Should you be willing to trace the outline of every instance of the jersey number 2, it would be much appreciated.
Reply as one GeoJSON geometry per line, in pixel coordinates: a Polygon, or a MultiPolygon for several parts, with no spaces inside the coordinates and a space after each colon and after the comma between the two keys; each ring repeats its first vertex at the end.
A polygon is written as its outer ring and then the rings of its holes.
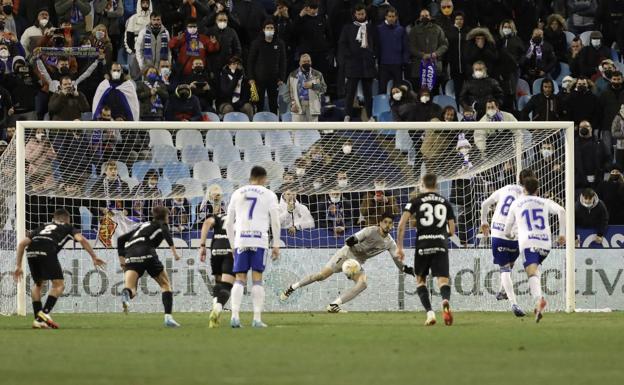
{"type": "Polygon", "coordinates": [[[420,211],[423,215],[420,219],[420,224],[423,226],[430,226],[434,223],[434,219],[438,222],[435,226],[440,228],[444,226],[447,214],[446,206],[439,204],[434,206],[428,203],[426,203],[420,206],[420,211]]]}
{"type": "Polygon", "coordinates": [[[48,235],[57,228],[57,225],[53,224],[49,224],[51,225],[46,225],[44,229],[39,233],[43,235],[48,235]]]}
{"type": "Polygon", "coordinates": [[[253,217],[253,213],[257,202],[257,198],[255,197],[245,197],[245,199],[251,202],[250,208],[248,214],[248,218],[250,221],[253,217]]]}

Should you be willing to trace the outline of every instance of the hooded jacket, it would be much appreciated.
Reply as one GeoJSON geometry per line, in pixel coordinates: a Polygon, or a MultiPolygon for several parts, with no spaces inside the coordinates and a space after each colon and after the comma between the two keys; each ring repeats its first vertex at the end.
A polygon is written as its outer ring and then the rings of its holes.
{"type": "Polygon", "coordinates": [[[150,22],[150,16],[152,9],[151,0],[150,2],[150,6],[147,11],[143,11],[140,6],[141,0],[137,0],[136,13],[129,18],[126,23],[126,32],[124,35],[124,45],[127,52],[128,53],[134,52],[135,46],[135,40],[141,30],[145,29],[145,28],[150,22]]]}
{"type": "Polygon", "coordinates": [[[495,65],[498,58],[495,42],[493,36],[487,28],[478,27],[473,29],[467,34],[466,39],[467,41],[464,56],[466,69],[466,73],[471,73],[473,63],[477,61],[483,61],[490,73],[494,73],[496,69],[495,65]],[[484,36],[486,40],[485,44],[483,48],[479,48],[474,40],[479,36],[484,36]]]}
{"type": "Polygon", "coordinates": [[[595,230],[598,236],[602,236],[606,233],[609,221],[609,214],[605,205],[598,197],[595,192],[591,204],[588,208],[581,203],[582,195],[576,203],[575,206],[575,223],[576,227],[587,228],[595,230]]]}
{"type": "Polygon", "coordinates": [[[311,229],[315,227],[315,221],[308,208],[295,199],[294,210],[291,212],[288,211],[288,205],[283,195],[280,199],[279,208],[281,228],[286,229],[294,227],[298,230],[311,229]]]}
{"type": "Polygon", "coordinates": [[[533,112],[532,121],[560,121],[559,112],[561,110],[558,105],[559,101],[554,93],[554,89],[549,97],[546,96],[544,92],[544,82],[542,82],[541,91],[540,93],[532,96],[522,111],[522,119],[529,121],[529,113],[533,112]]]}

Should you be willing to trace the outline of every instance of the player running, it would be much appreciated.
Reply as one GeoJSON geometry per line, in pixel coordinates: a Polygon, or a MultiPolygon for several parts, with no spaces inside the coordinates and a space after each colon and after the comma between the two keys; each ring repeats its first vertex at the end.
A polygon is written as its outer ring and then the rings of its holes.
{"type": "MultiPolygon", "coordinates": [[[[308,276],[290,286],[279,296],[283,302],[296,290],[312,283],[325,280],[335,273],[340,272],[345,261],[352,258],[356,260],[362,265],[369,259],[388,251],[399,269],[407,274],[414,275],[414,268],[403,265],[396,256],[397,246],[390,233],[393,227],[393,215],[385,212],[381,217],[377,226],[371,226],[364,228],[347,239],[344,246],[337,252],[319,272],[308,276]]],[[[367,288],[367,277],[363,269],[356,274],[348,278],[356,283],[350,290],[342,294],[327,306],[327,312],[332,313],[346,312],[340,306],[352,300],[367,288]]]]}
{"type": "Polygon", "coordinates": [[[253,310],[253,316],[252,327],[264,328],[268,326],[260,320],[265,296],[262,278],[265,267],[265,257],[269,244],[269,227],[271,227],[273,238],[272,259],[276,260],[279,256],[280,250],[280,229],[278,201],[276,194],[264,187],[268,181],[266,169],[255,165],[250,172],[250,184],[237,189],[233,194],[228,207],[227,213],[226,230],[230,244],[234,246],[234,262],[233,271],[236,277],[231,293],[231,304],[232,308],[231,323],[231,328],[240,328],[240,308],[243,296],[244,286],[247,281],[247,273],[251,268],[253,285],[251,291],[253,310]]]}
{"type": "Polygon", "coordinates": [[[500,266],[501,288],[496,296],[497,300],[509,299],[513,314],[518,317],[524,317],[526,314],[519,306],[516,301],[511,274],[515,262],[519,255],[518,244],[517,240],[510,239],[505,236],[505,225],[511,204],[521,195],[524,193],[523,183],[526,178],[534,176],[533,170],[527,169],[520,171],[519,180],[519,184],[512,184],[505,186],[491,194],[481,205],[481,231],[486,238],[491,232],[492,240],[492,251],[494,263],[500,266]],[[492,218],[492,224],[491,229],[488,223],[488,214],[490,209],[495,203],[496,205],[492,218]]]}
{"type": "Polygon", "coordinates": [[[397,255],[400,261],[404,261],[405,255],[403,248],[405,229],[413,214],[417,224],[417,235],[414,267],[417,284],[417,293],[427,313],[425,325],[430,326],[436,323],[435,313],[432,309],[428,290],[426,286],[426,279],[429,272],[435,277],[443,300],[442,304],[444,323],[449,326],[454,322],[449,303],[451,292],[449,284],[449,271],[448,238],[454,235],[455,229],[455,216],[451,205],[448,200],[439,194],[437,188],[437,178],[435,174],[425,174],[422,178],[422,193],[413,199],[406,205],[399,224],[397,255]]]}
{"type": "Polygon", "coordinates": [[[124,272],[124,288],[121,294],[124,313],[128,313],[130,300],[136,295],[137,284],[138,280],[146,271],[159,285],[161,289],[164,308],[164,327],[177,327],[181,326],[172,318],[173,296],[172,289],[168,275],[161,262],[156,251],[164,239],[169,246],[176,260],[180,259],[168,228],[169,210],[165,207],[160,206],[152,208],[152,221],[142,223],[137,229],[118,237],[118,253],[120,264],[124,272]]]}
{"type": "Polygon", "coordinates": [[[539,266],[549,254],[552,246],[551,231],[549,220],[549,214],[557,214],[558,218],[559,232],[558,241],[559,245],[565,245],[565,209],[551,200],[536,196],[540,182],[534,177],[524,179],[525,196],[518,197],[511,205],[505,227],[505,235],[511,240],[513,227],[517,224],[517,230],[519,249],[524,258],[524,265],[528,278],[530,292],[536,303],[535,311],[536,323],[541,320],[547,303],[542,295],[540,277],[539,266]]]}
{"type": "Polygon", "coordinates": [[[50,313],[64,290],[64,281],[63,272],[58,258],[58,254],[66,243],[71,239],[78,241],[91,257],[94,265],[98,268],[106,264],[96,256],[93,249],[87,239],[82,236],[80,232],[70,224],[70,213],[64,209],[59,209],[54,212],[52,221],[34,230],[18,243],[16,265],[13,277],[18,281],[24,277],[22,268],[24,252],[26,252],[29,267],[34,283],[31,290],[34,319],[32,327],[37,329],[50,328],[58,329],[59,325],[51,318],[50,313]],[[45,304],[42,307],[41,294],[44,281],[50,280],[51,284],[45,304]]]}
{"type": "Polygon", "coordinates": [[[212,202],[212,213],[208,213],[201,229],[200,250],[200,261],[205,262],[207,254],[206,243],[208,232],[213,228],[213,234],[210,246],[210,260],[212,273],[215,278],[215,284],[213,288],[213,306],[209,318],[209,328],[214,328],[218,326],[220,317],[223,307],[229,299],[234,281],[233,264],[233,256],[224,223],[226,218],[222,203],[222,194],[220,188],[217,186],[209,189],[208,194],[210,194],[209,201],[212,202]]]}

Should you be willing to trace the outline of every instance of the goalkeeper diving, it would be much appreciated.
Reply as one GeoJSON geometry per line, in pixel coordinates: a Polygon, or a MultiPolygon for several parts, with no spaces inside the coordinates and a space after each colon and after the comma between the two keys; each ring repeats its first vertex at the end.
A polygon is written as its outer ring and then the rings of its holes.
{"type": "MultiPolygon", "coordinates": [[[[378,225],[366,227],[345,240],[346,245],[337,251],[323,268],[317,273],[310,275],[291,285],[281,294],[280,299],[284,302],[295,290],[313,283],[325,280],[334,274],[341,271],[343,263],[350,259],[356,259],[361,266],[369,259],[388,251],[397,267],[406,274],[414,275],[413,267],[405,266],[396,256],[397,246],[390,233],[393,228],[393,215],[385,212],[381,217],[378,225]]],[[[327,306],[327,312],[332,313],[346,312],[341,309],[342,305],[352,300],[367,288],[367,277],[362,267],[360,271],[348,277],[356,283],[352,288],[339,296],[327,306]]]]}

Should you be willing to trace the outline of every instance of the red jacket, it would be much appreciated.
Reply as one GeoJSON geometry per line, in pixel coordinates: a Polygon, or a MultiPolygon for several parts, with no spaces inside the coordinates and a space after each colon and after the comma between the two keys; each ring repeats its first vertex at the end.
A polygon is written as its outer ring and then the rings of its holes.
{"type": "Polygon", "coordinates": [[[177,51],[177,62],[184,67],[182,67],[184,75],[190,75],[192,72],[192,65],[194,57],[201,58],[206,66],[206,57],[208,53],[213,53],[219,51],[220,47],[218,41],[211,42],[208,36],[200,34],[198,36],[199,47],[194,50],[187,46],[187,34],[186,34],[176,36],[169,41],[169,49],[177,51]],[[192,51],[197,51],[197,55],[192,55],[192,51]]]}

